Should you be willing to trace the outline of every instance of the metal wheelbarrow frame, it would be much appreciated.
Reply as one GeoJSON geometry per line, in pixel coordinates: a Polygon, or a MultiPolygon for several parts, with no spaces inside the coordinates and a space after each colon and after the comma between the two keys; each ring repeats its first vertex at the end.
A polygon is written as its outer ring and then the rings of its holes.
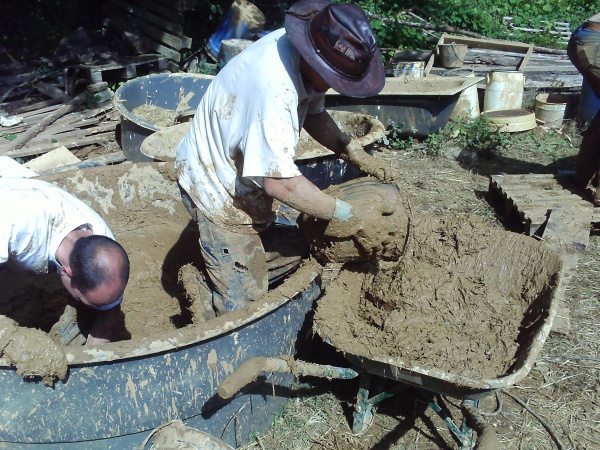
{"type": "MultiPolygon", "coordinates": [[[[317,365],[300,361],[292,361],[287,357],[248,360],[243,365],[219,385],[218,392],[221,397],[227,398],[231,397],[248,382],[262,371],[267,372],[290,372],[297,376],[304,375],[342,379],[350,379],[360,376],[360,385],[356,403],[352,429],[354,433],[359,434],[365,431],[370,424],[373,406],[409,387],[416,388],[420,398],[443,419],[452,435],[460,444],[462,449],[471,449],[473,444],[473,430],[477,431],[478,438],[476,448],[485,448],[486,442],[480,445],[484,431],[489,439],[488,431],[477,412],[479,400],[517,383],[529,373],[549,334],[558,308],[558,287],[562,282],[562,272],[555,273],[554,288],[551,292],[546,292],[531,303],[542,302],[538,307],[539,315],[533,328],[521,342],[514,363],[506,373],[496,378],[478,380],[458,374],[435,369],[416,366],[410,366],[399,358],[391,357],[367,357],[340,349],[335,340],[335,336],[330,336],[315,324],[315,331],[326,342],[342,353],[344,357],[354,365],[352,369],[330,366],[317,365]],[[436,394],[443,395],[460,400],[464,419],[458,427],[434,400],[436,394]],[[372,376],[378,376],[388,380],[397,381],[398,385],[370,398],[369,388],[372,376]]],[[[496,436],[492,432],[494,441],[496,436]]]]}

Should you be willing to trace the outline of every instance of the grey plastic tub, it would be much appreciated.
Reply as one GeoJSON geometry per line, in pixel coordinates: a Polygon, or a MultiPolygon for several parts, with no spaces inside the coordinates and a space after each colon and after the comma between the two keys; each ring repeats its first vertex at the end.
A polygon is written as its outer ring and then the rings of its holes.
{"type": "Polygon", "coordinates": [[[141,105],[151,105],[174,112],[174,116],[195,111],[208,86],[214,77],[210,75],[179,73],[169,73],[165,74],[154,74],[136,78],[127,82],[117,89],[113,100],[115,107],[121,114],[121,147],[128,159],[134,162],[150,162],[154,160],[140,153],[140,147],[144,139],[156,131],[166,128],[136,115],[133,111],[141,105]]]}

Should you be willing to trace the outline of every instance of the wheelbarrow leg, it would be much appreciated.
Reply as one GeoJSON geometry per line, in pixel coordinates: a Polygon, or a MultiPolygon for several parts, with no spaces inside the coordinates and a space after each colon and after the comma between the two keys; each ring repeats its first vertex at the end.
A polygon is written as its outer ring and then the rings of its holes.
{"type": "MultiPolygon", "coordinates": [[[[468,426],[465,419],[463,418],[460,429],[439,405],[435,401],[431,392],[418,389],[419,395],[438,415],[446,424],[453,437],[460,443],[460,450],[470,450],[473,445],[474,430],[468,426]]],[[[478,399],[473,400],[463,399],[462,404],[477,408],[479,401],[478,399]]]]}
{"type": "Polygon", "coordinates": [[[359,389],[355,406],[355,411],[353,417],[353,425],[352,429],[354,434],[363,434],[369,427],[373,420],[373,406],[382,401],[389,398],[408,387],[407,385],[400,383],[395,387],[391,389],[369,398],[369,390],[372,376],[367,372],[361,372],[359,389]]]}

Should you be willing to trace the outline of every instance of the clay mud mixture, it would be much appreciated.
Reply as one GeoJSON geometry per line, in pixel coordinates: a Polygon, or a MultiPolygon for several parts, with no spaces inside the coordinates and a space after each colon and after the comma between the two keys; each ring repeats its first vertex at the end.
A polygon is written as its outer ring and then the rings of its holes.
{"type": "MultiPolygon", "coordinates": [[[[203,278],[201,257],[199,256],[197,227],[182,204],[173,168],[165,166],[159,170],[149,165],[125,165],[120,169],[107,167],[91,171],[76,171],[49,179],[86,202],[105,219],[118,241],[127,250],[131,264],[130,279],[125,291],[120,320],[113,341],[127,340],[149,336],[166,331],[175,330],[203,320],[202,302],[194,303],[184,286],[181,272],[185,270],[186,280],[203,278]],[[194,307],[201,308],[197,317],[194,307]]],[[[8,316],[23,327],[36,328],[48,332],[64,311],[69,295],[63,287],[57,274],[37,275],[0,272],[0,314],[8,316]]]]}
{"type": "Polygon", "coordinates": [[[417,367],[453,373],[476,380],[498,378],[510,368],[528,331],[538,326],[542,312],[548,308],[561,266],[560,258],[556,253],[529,237],[493,228],[479,221],[428,216],[415,216],[408,248],[399,262],[383,266],[376,270],[363,264],[346,265],[318,303],[314,329],[331,342],[338,350],[365,357],[382,359],[395,358],[406,368],[417,367]]]}

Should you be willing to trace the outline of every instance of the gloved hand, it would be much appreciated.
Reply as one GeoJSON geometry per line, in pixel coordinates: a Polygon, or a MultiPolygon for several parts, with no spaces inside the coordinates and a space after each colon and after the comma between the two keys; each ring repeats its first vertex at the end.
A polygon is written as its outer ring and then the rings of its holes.
{"type": "Polygon", "coordinates": [[[370,253],[381,246],[381,242],[373,241],[372,238],[375,234],[377,227],[381,225],[380,218],[384,215],[392,214],[395,210],[395,206],[386,204],[383,200],[370,200],[367,202],[351,204],[336,198],[336,207],[333,216],[325,230],[324,234],[329,237],[342,238],[353,237],[366,253],[370,253]]]}
{"type": "Polygon", "coordinates": [[[343,134],[341,138],[345,145],[345,149],[342,158],[346,159],[351,163],[361,170],[375,177],[382,182],[392,182],[400,177],[395,169],[394,169],[386,162],[365,152],[359,139],[352,139],[347,134],[343,134]]]}
{"type": "Polygon", "coordinates": [[[57,323],[54,324],[49,333],[52,339],[63,346],[70,345],[80,346],[85,344],[86,338],[81,334],[77,320],[77,311],[75,307],[67,305],[64,312],[59,319],[57,323]]]}

